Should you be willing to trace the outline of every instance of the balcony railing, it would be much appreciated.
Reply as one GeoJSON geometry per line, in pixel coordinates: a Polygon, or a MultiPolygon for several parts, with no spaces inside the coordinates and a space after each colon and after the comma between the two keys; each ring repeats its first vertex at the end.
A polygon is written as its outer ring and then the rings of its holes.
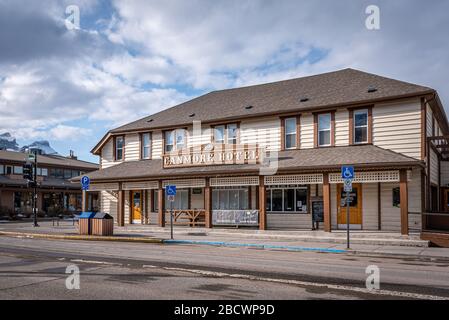
{"type": "MultiPolygon", "coordinates": [[[[173,224],[177,225],[192,226],[190,227],[201,226],[205,226],[205,209],[173,209],[173,224]]],[[[170,210],[166,210],[166,216],[170,219],[170,210]]]]}

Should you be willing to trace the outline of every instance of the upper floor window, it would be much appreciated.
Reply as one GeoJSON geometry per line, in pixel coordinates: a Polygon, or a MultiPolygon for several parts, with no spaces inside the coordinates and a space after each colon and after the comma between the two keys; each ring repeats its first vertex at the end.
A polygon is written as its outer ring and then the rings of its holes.
{"type": "Polygon", "coordinates": [[[186,130],[184,129],[175,129],[177,130],[166,131],[165,134],[165,152],[170,152],[176,150],[180,150],[186,147],[186,130]]]}
{"type": "Polygon", "coordinates": [[[23,174],[23,167],[21,166],[14,166],[14,174],[23,174]]]}
{"type": "Polygon", "coordinates": [[[237,144],[238,140],[238,125],[235,123],[231,123],[231,124],[215,126],[214,129],[214,143],[225,144],[223,143],[232,144],[237,144]]]}
{"type": "Polygon", "coordinates": [[[353,116],[353,120],[354,126],[353,130],[354,134],[354,144],[367,143],[368,141],[368,110],[364,109],[366,110],[360,110],[354,111],[353,116]]]}
{"type": "Polygon", "coordinates": [[[4,173],[4,165],[0,164],[0,175],[3,175],[4,173]]]}
{"type": "Polygon", "coordinates": [[[293,149],[297,147],[297,119],[295,118],[286,118],[284,123],[285,133],[284,139],[285,143],[285,149],[293,149]]]}
{"type": "Polygon", "coordinates": [[[331,115],[332,114],[329,113],[325,114],[319,114],[318,117],[318,146],[330,146],[331,144],[331,115]]]}
{"type": "Polygon", "coordinates": [[[124,156],[124,138],[123,136],[119,136],[115,138],[115,160],[123,160],[124,156]]]}
{"type": "Polygon", "coordinates": [[[141,136],[141,159],[150,159],[151,157],[151,133],[143,133],[141,136]]]}

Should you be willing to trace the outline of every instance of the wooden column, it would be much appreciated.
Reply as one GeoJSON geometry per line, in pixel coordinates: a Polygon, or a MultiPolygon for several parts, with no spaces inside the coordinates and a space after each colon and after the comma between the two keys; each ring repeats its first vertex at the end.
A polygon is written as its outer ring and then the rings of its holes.
{"type": "Polygon", "coordinates": [[[159,181],[158,194],[158,225],[161,227],[165,227],[165,194],[164,190],[162,186],[162,181],[159,181]]]}
{"type": "Polygon", "coordinates": [[[323,176],[323,199],[324,221],[324,231],[327,232],[331,232],[331,202],[330,187],[328,173],[324,173],[323,176]]]}
{"type": "Polygon", "coordinates": [[[88,210],[88,195],[86,190],[83,190],[82,193],[82,212],[87,212],[88,210]]]}
{"type": "Polygon", "coordinates": [[[266,197],[264,181],[264,176],[260,176],[259,179],[259,204],[258,202],[259,210],[259,229],[262,230],[266,230],[266,212],[265,207],[266,197]]]}
{"type": "Polygon", "coordinates": [[[211,198],[212,194],[210,184],[209,178],[206,178],[206,185],[204,189],[204,198],[205,218],[205,224],[206,228],[212,228],[212,203],[211,198]]]}
{"type": "Polygon", "coordinates": [[[401,222],[401,234],[406,235],[408,235],[409,231],[408,224],[408,191],[407,170],[405,169],[401,169],[400,172],[400,200],[401,222]]]}
{"type": "Polygon", "coordinates": [[[142,190],[142,194],[143,200],[142,198],[143,208],[144,214],[140,216],[142,217],[141,222],[143,224],[147,224],[148,222],[148,202],[147,204],[148,197],[147,190],[142,190]]]}
{"type": "Polygon", "coordinates": [[[381,230],[382,221],[381,198],[381,184],[382,183],[378,182],[377,187],[377,203],[378,209],[377,207],[378,217],[378,230],[381,230]]]}
{"type": "Polygon", "coordinates": [[[118,191],[118,195],[117,214],[117,222],[119,226],[124,226],[125,224],[125,219],[124,215],[125,207],[125,197],[124,190],[121,190],[121,185],[120,188],[118,191]]]}

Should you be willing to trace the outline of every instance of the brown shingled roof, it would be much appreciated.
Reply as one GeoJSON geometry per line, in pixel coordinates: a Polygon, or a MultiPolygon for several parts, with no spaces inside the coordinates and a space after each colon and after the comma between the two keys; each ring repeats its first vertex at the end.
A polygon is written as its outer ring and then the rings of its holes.
{"type": "MultiPolygon", "coordinates": [[[[365,145],[361,146],[349,146],[295,150],[283,151],[279,152],[279,168],[278,173],[293,171],[334,170],[342,166],[351,164],[358,168],[374,168],[379,167],[386,168],[409,167],[422,165],[422,161],[388,150],[372,145],[365,145]]],[[[162,160],[155,159],[151,160],[129,161],[107,168],[92,172],[87,174],[93,181],[145,179],[160,178],[170,178],[195,175],[195,177],[203,175],[211,176],[225,173],[229,175],[238,174],[257,174],[259,170],[260,166],[251,164],[233,165],[218,165],[164,169],[162,166],[162,160]]],[[[75,177],[72,181],[78,181],[75,177]]]]}
{"type": "MultiPolygon", "coordinates": [[[[77,168],[93,170],[98,169],[100,165],[93,163],[89,162],[70,158],[57,155],[37,155],[38,163],[41,164],[60,166],[63,166],[69,168],[77,168]]],[[[0,150],[0,160],[3,160],[11,162],[26,162],[27,158],[27,153],[11,151],[0,150]]]]}
{"type": "Polygon", "coordinates": [[[200,120],[204,122],[233,118],[238,118],[263,114],[306,110],[337,105],[346,105],[381,99],[414,95],[433,93],[433,89],[360,71],[352,69],[343,69],[343,70],[277,82],[212,92],[152,115],[117,128],[110,131],[113,133],[134,130],[158,128],[189,124],[194,120],[200,120]],[[374,92],[367,92],[370,87],[378,90],[374,92]],[[301,102],[301,98],[307,98],[308,101],[301,102]],[[246,106],[252,106],[252,109],[245,109],[246,106]],[[194,114],[193,118],[188,116],[194,114]]]}

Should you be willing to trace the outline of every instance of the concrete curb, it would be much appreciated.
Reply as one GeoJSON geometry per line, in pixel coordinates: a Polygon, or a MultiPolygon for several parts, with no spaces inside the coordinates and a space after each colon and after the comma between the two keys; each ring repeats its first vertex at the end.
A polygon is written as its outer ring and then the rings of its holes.
{"type": "Polygon", "coordinates": [[[149,238],[127,237],[107,236],[69,235],[48,234],[40,233],[32,233],[14,232],[0,231],[0,236],[20,237],[33,238],[47,239],[68,240],[74,240],[97,241],[106,241],[127,242],[146,243],[159,244],[163,244],[163,239],[155,238],[149,238]]]}

